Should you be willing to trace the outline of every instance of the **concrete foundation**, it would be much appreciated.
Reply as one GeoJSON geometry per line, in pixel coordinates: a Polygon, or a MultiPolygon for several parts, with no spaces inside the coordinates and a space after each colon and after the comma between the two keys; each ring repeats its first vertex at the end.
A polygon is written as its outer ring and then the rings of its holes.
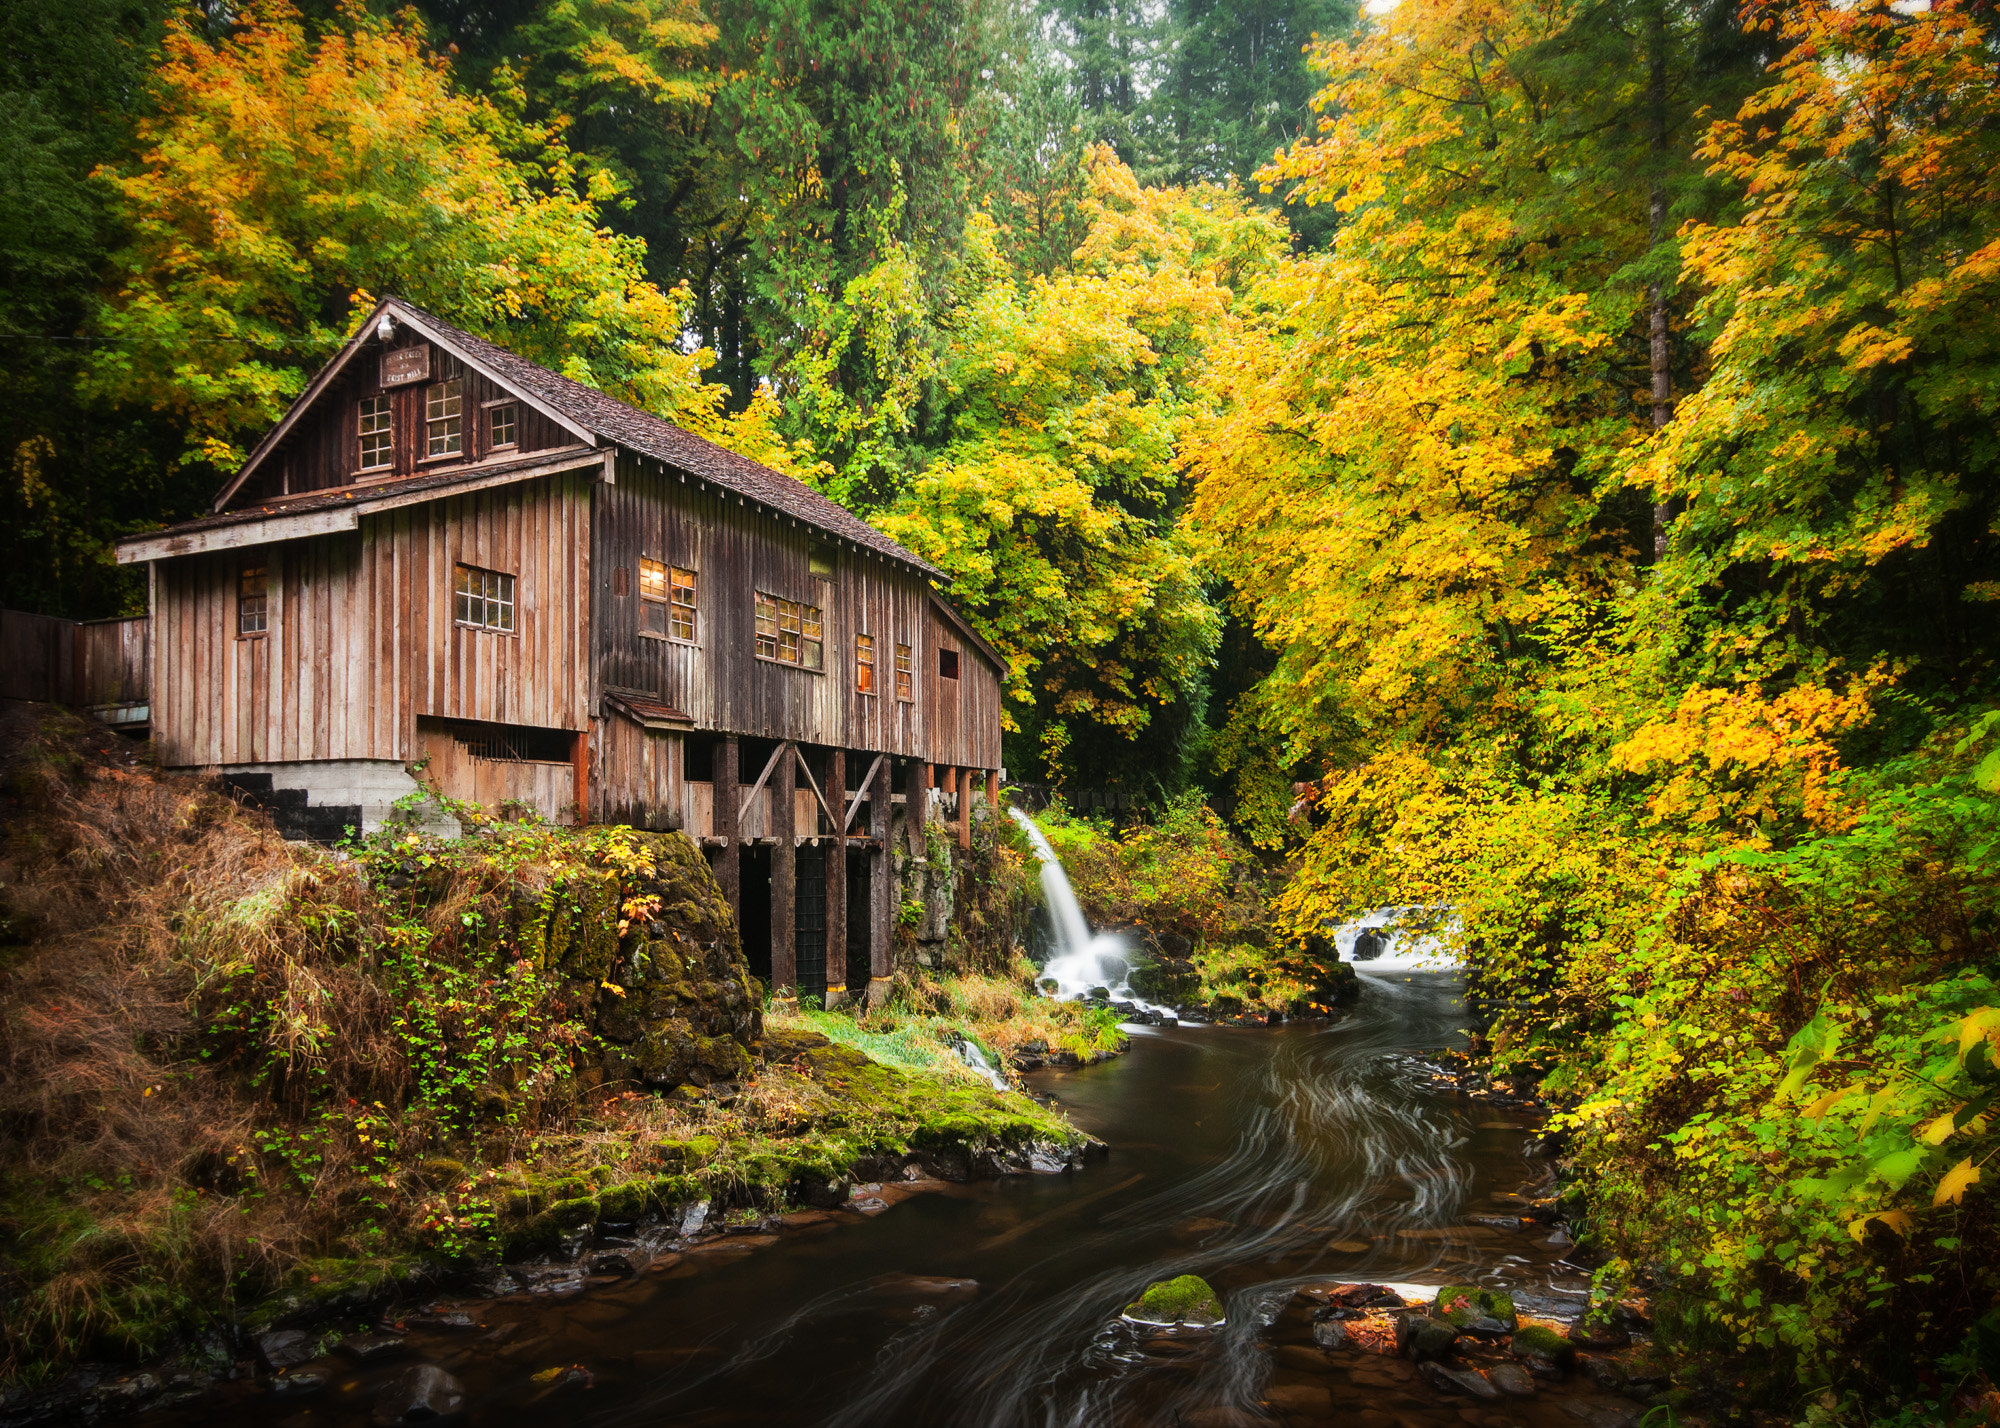
{"type": "Polygon", "coordinates": [[[428,801],[410,815],[395,807],[396,802],[421,788],[402,763],[389,760],[331,760],[233,765],[191,772],[209,772],[269,812],[284,838],[333,844],[352,832],[374,833],[387,823],[406,823],[415,829],[454,837],[462,831],[457,821],[428,801]]]}

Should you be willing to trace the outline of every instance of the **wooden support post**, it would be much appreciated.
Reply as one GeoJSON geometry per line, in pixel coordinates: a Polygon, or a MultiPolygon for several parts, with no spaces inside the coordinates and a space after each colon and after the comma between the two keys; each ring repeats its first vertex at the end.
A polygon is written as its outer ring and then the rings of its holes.
{"type": "Polygon", "coordinates": [[[1000,775],[997,769],[987,771],[986,784],[986,797],[991,811],[997,818],[1001,812],[1000,797],[1000,775]]]}
{"type": "Polygon", "coordinates": [[[835,748],[830,756],[825,796],[827,808],[835,811],[833,835],[823,846],[826,862],[825,881],[826,1007],[830,1009],[848,1001],[847,974],[846,833],[844,819],[846,804],[845,753],[835,748]]]}
{"type": "Polygon", "coordinates": [[[718,761],[713,770],[713,832],[724,840],[717,866],[718,880],[739,930],[741,925],[741,849],[739,833],[739,744],[734,736],[724,737],[713,757],[718,761]]]}
{"type": "Polygon", "coordinates": [[[954,778],[957,795],[957,842],[960,850],[967,850],[971,847],[970,826],[970,815],[974,777],[974,770],[962,768],[955,771],[954,778]]]}
{"type": "Polygon", "coordinates": [[[871,874],[869,883],[871,906],[869,916],[870,966],[866,1004],[873,1010],[887,1000],[892,978],[891,941],[896,903],[894,854],[891,846],[893,771],[891,759],[880,760],[870,792],[870,830],[874,840],[869,852],[871,874]]]}
{"type": "Polygon", "coordinates": [[[924,827],[928,815],[930,779],[930,767],[921,761],[913,761],[908,766],[906,781],[906,835],[910,856],[916,860],[925,857],[925,836],[924,827]]]}
{"type": "Polygon", "coordinates": [[[788,741],[782,745],[773,774],[772,831],[775,841],[772,851],[771,892],[771,960],[773,992],[780,997],[796,997],[796,877],[797,865],[796,810],[797,798],[796,745],[788,741]]]}
{"type": "Polygon", "coordinates": [[[574,736],[573,747],[573,778],[577,828],[586,827],[590,822],[589,770],[591,726],[594,721],[585,719],[585,728],[574,736]]]}

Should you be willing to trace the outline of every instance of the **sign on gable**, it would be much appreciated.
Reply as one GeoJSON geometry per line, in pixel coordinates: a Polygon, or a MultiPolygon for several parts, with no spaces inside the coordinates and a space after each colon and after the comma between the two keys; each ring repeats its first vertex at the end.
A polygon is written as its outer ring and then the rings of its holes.
{"type": "Polygon", "coordinates": [[[390,351],[383,355],[381,385],[387,387],[425,380],[430,376],[429,346],[426,342],[390,351]]]}

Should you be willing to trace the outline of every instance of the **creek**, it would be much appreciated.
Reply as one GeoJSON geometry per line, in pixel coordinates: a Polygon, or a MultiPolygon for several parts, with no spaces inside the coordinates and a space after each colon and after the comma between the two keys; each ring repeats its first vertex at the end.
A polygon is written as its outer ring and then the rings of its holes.
{"type": "MultiPolygon", "coordinates": [[[[1281,1312],[1298,1284],[1336,1279],[1509,1288],[1523,1307],[1574,1308],[1584,1287],[1543,1228],[1520,1223],[1521,1196],[1540,1192],[1544,1163],[1525,1154],[1537,1114],[1491,1107],[1435,1085],[1411,1056],[1453,1045],[1465,1021],[1455,972],[1364,975],[1362,997],[1348,1020],[1264,1028],[1136,1028],[1130,1053],[1079,1073],[1035,1072],[1030,1081],[1112,1149],[1081,1172],[929,1187],[879,1214],[807,1210],[775,1236],[725,1237],[664,1267],[562,1299],[521,1295],[473,1305],[477,1332],[412,1335],[411,1349],[463,1379],[474,1425],[955,1425],[1245,1423],[1266,1420],[1255,1406],[1290,1381],[1332,1411],[1308,1420],[1460,1425],[1468,1405],[1434,1395],[1401,1360],[1377,1358],[1332,1378],[1288,1373],[1281,1312]],[[1117,1314],[1151,1281],[1188,1272],[1205,1276],[1223,1296],[1228,1322],[1215,1332],[1166,1334],[1122,1324],[1117,1314]]],[[[373,1369],[296,1408],[258,1397],[205,1421],[364,1423],[373,1369]]],[[[1505,1421],[1542,1421],[1554,1404],[1522,1401],[1505,1421]]]]}

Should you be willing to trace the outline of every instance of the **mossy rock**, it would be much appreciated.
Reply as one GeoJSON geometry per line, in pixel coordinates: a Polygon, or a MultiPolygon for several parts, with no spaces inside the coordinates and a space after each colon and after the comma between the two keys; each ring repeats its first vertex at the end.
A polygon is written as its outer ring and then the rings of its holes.
{"type": "Polygon", "coordinates": [[[466,1180],[468,1171],[462,1162],[444,1157],[438,1157],[424,1160],[416,1169],[416,1179],[425,1187],[435,1190],[454,1188],[466,1180]]]}
{"type": "Polygon", "coordinates": [[[1575,1348],[1562,1334],[1543,1325],[1529,1325],[1519,1329],[1513,1336],[1510,1345],[1512,1353],[1519,1358],[1542,1357],[1558,1363],[1567,1362],[1574,1358],[1575,1348]]]}
{"type": "Polygon", "coordinates": [[[599,1219],[627,1224],[637,1220],[646,1212],[650,1196],[646,1186],[637,1182],[629,1182],[604,1189],[597,1198],[599,1219]]]}
{"type": "Polygon", "coordinates": [[[1430,1308],[1431,1316],[1461,1330],[1466,1330],[1482,1320],[1492,1319],[1510,1334],[1517,1326],[1518,1319],[1511,1297],[1505,1293],[1466,1286],[1447,1286],[1439,1290],[1430,1308]]]}
{"type": "Polygon", "coordinates": [[[1218,1296],[1206,1281],[1195,1275],[1184,1275],[1174,1279],[1153,1282],[1139,1297],[1125,1308],[1123,1317],[1136,1323],[1162,1325],[1184,1325],[1192,1327],[1213,1327],[1224,1322],[1223,1308],[1218,1296]]]}

